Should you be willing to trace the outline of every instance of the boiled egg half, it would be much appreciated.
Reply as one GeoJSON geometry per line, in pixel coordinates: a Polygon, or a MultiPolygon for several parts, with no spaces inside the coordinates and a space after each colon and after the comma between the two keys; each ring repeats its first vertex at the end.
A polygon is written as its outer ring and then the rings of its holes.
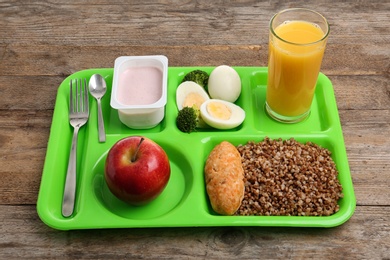
{"type": "Polygon", "coordinates": [[[205,101],[210,99],[206,91],[198,84],[192,81],[185,81],[179,85],[176,91],[176,103],[179,110],[180,110],[184,107],[193,107],[197,109],[200,109],[200,107],[205,101]]]}
{"type": "Polygon", "coordinates": [[[244,121],[245,117],[245,112],[242,108],[232,103],[224,100],[214,99],[207,100],[201,105],[200,110],[201,116],[205,123],[214,128],[223,130],[228,129],[234,128],[240,125],[244,121]]]}

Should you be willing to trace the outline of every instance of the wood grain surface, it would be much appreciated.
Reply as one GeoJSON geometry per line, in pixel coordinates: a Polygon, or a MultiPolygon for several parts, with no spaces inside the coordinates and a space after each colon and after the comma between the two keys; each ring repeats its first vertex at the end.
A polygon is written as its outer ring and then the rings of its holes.
{"type": "Polygon", "coordinates": [[[6,1],[0,0],[0,240],[0,259],[111,259],[276,259],[390,259],[390,2],[381,0],[367,1],[348,0],[330,1],[259,1],[249,0],[227,1],[170,1],[166,0],[112,1],[99,0],[79,1],[6,1]],[[234,66],[267,66],[268,44],[268,23],[274,13],[289,7],[307,7],[322,13],[329,21],[331,32],[321,71],[331,79],[335,91],[357,202],[356,211],[349,221],[340,226],[328,229],[312,228],[252,227],[186,228],[57,231],[47,226],[37,216],[36,204],[58,86],[69,75],[77,71],[92,68],[111,68],[117,56],[163,54],[169,58],[169,66],[215,66],[223,64],[234,66]]]}

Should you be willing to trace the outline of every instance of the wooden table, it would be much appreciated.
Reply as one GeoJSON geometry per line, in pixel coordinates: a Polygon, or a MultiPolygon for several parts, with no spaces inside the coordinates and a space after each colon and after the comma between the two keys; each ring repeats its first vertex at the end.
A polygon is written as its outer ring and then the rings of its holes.
{"type": "Polygon", "coordinates": [[[275,1],[135,1],[38,1],[0,1],[0,155],[0,259],[35,258],[39,259],[56,258],[80,259],[117,258],[160,258],[201,259],[216,258],[253,259],[257,258],[390,259],[390,253],[390,43],[390,2],[381,0],[363,1],[275,1]],[[170,66],[215,66],[223,64],[234,66],[267,66],[268,21],[276,11],[291,7],[307,7],[319,11],[329,19],[331,33],[321,71],[333,81],[357,202],[355,213],[346,224],[330,229],[311,228],[258,227],[168,228],[67,231],[54,230],[41,222],[36,211],[36,204],[58,86],[71,73],[90,68],[111,68],[117,56],[161,54],[168,56],[170,66]]]}

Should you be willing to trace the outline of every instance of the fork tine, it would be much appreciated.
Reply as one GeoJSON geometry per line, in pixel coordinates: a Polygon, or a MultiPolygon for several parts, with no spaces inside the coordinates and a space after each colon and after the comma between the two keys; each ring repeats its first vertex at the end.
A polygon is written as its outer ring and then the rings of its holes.
{"type": "Polygon", "coordinates": [[[72,101],[74,102],[73,111],[75,114],[78,110],[78,79],[75,79],[74,82],[74,88],[73,92],[74,90],[73,97],[71,98],[75,99],[72,101]]]}
{"type": "Polygon", "coordinates": [[[79,79],[79,90],[78,94],[79,104],[78,112],[84,112],[84,91],[82,79],[79,79]]]}
{"type": "Polygon", "coordinates": [[[73,111],[73,89],[72,91],[73,87],[73,83],[72,85],[73,80],[71,78],[70,83],[70,90],[69,105],[69,113],[72,113],[73,111]]]}
{"type": "Polygon", "coordinates": [[[77,90],[77,112],[82,112],[82,102],[83,100],[81,99],[82,91],[81,79],[80,79],[76,81],[78,82],[77,90]]]}
{"type": "Polygon", "coordinates": [[[87,89],[87,81],[84,77],[84,107],[85,105],[84,113],[85,111],[88,115],[89,113],[89,93],[87,89]]]}

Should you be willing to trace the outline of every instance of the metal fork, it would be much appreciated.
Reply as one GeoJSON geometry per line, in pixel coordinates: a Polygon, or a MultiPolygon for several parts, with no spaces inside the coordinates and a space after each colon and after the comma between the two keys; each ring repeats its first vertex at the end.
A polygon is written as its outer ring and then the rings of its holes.
{"type": "Polygon", "coordinates": [[[77,142],[79,129],[88,122],[89,112],[89,101],[87,87],[87,83],[86,79],[76,79],[74,80],[70,80],[70,87],[69,110],[69,118],[70,124],[74,129],[74,130],[70,152],[67,172],[62,206],[62,214],[64,217],[68,217],[72,215],[74,210],[74,206],[76,189],[76,174],[77,142]],[[75,85],[75,90],[74,92],[73,85],[75,85]]]}

